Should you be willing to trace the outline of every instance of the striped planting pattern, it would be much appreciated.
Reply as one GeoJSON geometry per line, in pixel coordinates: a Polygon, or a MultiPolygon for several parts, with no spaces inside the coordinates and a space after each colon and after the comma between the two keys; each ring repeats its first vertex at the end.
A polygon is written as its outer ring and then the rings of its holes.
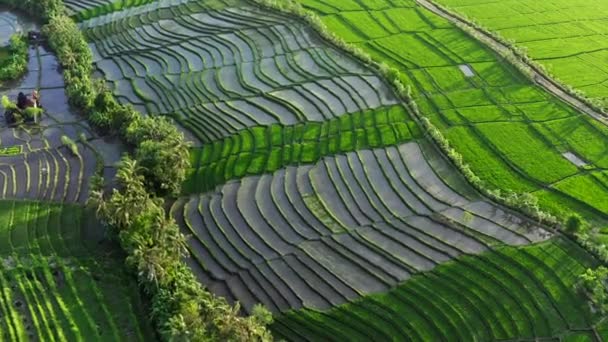
{"type": "Polygon", "coordinates": [[[236,0],[223,3],[211,1],[160,1],[107,14],[82,22],[81,27],[91,42],[96,65],[110,83],[115,94],[122,102],[134,104],[136,108],[150,114],[172,115],[202,141],[207,142],[223,138],[250,127],[275,124],[291,125],[306,121],[319,122],[343,115],[396,103],[394,96],[378,77],[351,58],[324,43],[308,26],[285,16],[265,11],[236,0]]]}
{"type": "Polygon", "coordinates": [[[110,256],[99,241],[103,238],[103,228],[94,222],[93,215],[77,206],[38,202],[0,201],[0,302],[0,339],[4,341],[32,340],[59,341],[139,341],[151,338],[142,320],[133,313],[144,309],[137,300],[137,289],[121,266],[121,261],[110,256]]]}
{"type": "Polygon", "coordinates": [[[2,94],[14,100],[19,92],[29,94],[35,89],[39,89],[42,105],[45,111],[39,119],[39,124],[33,125],[28,124],[17,127],[7,127],[3,119],[0,125],[0,199],[12,198],[84,203],[87,198],[90,178],[95,174],[98,155],[88,142],[96,137],[82,117],[75,115],[71,110],[65,93],[63,77],[58,70],[58,62],[56,58],[41,47],[30,49],[28,73],[15,87],[2,90],[2,94]],[[77,145],[78,155],[71,152],[61,139],[66,136],[77,145]]]}
{"type": "Polygon", "coordinates": [[[488,202],[462,196],[445,183],[427,159],[438,157],[424,152],[416,142],[398,146],[371,150],[363,150],[325,158],[315,164],[284,168],[272,174],[245,178],[219,187],[213,192],[180,200],[174,205],[173,212],[177,220],[192,237],[188,243],[193,256],[190,263],[203,282],[216,292],[241,302],[248,311],[254,303],[261,302],[275,312],[304,307],[323,309],[372,293],[382,292],[420,272],[427,271],[444,262],[464,254],[477,254],[488,250],[488,246],[504,243],[517,246],[544,240],[549,234],[488,202]]]}

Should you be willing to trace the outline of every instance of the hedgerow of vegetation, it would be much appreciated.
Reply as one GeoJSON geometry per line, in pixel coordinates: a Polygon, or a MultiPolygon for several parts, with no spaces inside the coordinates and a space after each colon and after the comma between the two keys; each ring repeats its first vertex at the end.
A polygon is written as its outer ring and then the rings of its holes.
{"type": "MultiPolygon", "coordinates": [[[[282,1],[272,0],[251,0],[259,5],[292,15],[308,23],[325,39],[332,44],[356,57],[362,62],[373,68],[392,85],[426,132],[444,152],[470,183],[482,193],[493,200],[515,209],[541,222],[563,230],[572,236],[584,247],[604,261],[608,261],[608,248],[594,240],[591,236],[588,222],[571,212],[552,210],[548,212],[535,195],[528,193],[520,193],[510,190],[503,190],[490,186],[487,181],[481,179],[465,161],[463,157],[452,145],[442,132],[425,116],[421,112],[416,102],[413,98],[411,88],[402,83],[406,79],[398,69],[369,54],[358,45],[351,44],[328,28],[321,18],[315,13],[304,8],[299,1],[293,0],[282,1]]],[[[530,74],[528,66],[523,65],[515,60],[508,59],[521,72],[526,75],[530,74]]],[[[463,25],[460,29],[472,34],[471,30],[463,25]]]]}
{"type": "Polygon", "coordinates": [[[270,314],[261,307],[257,308],[252,316],[245,318],[239,316],[239,306],[231,307],[223,298],[214,296],[204,289],[194,276],[189,268],[181,261],[186,255],[185,238],[173,219],[167,217],[162,199],[150,196],[146,188],[144,177],[137,161],[125,156],[121,162],[117,176],[118,187],[109,198],[105,198],[103,191],[94,191],[91,196],[91,201],[97,209],[98,216],[107,222],[115,231],[124,250],[128,252],[127,265],[136,271],[139,281],[152,299],[152,316],[157,323],[160,334],[165,340],[236,340],[241,341],[270,340],[271,336],[264,326],[272,321],[270,314]]]}
{"type": "Polygon", "coordinates": [[[119,104],[103,86],[91,79],[93,61],[90,49],[75,23],[66,15],[51,16],[48,24],[44,27],[43,32],[48,38],[50,45],[56,53],[64,68],[64,75],[66,82],[66,90],[72,105],[80,109],[85,113],[89,113],[91,122],[104,131],[118,134],[134,148],[136,158],[142,166],[146,167],[146,184],[156,193],[162,195],[179,193],[180,187],[185,178],[189,160],[188,155],[188,147],[182,134],[167,120],[158,118],[142,117],[131,106],[119,104]],[[155,139],[149,143],[147,139],[155,139]]]}
{"type": "Polygon", "coordinates": [[[9,46],[7,48],[8,57],[0,66],[0,81],[14,80],[24,75],[27,70],[28,58],[28,46],[26,39],[23,35],[16,34],[11,37],[9,46]]]}
{"type": "Polygon", "coordinates": [[[125,157],[120,164],[117,179],[119,190],[115,190],[108,199],[101,190],[93,191],[90,203],[97,207],[98,215],[112,228],[127,254],[127,264],[136,271],[139,283],[152,300],[152,317],[162,338],[166,340],[233,340],[237,341],[270,340],[271,336],[264,326],[272,319],[263,307],[256,308],[252,317],[240,317],[238,305],[232,308],[223,298],[215,297],[205,290],[182,261],[185,251],[184,238],[173,220],[169,219],[159,196],[179,193],[189,165],[188,147],[182,134],[166,119],[143,117],[130,106],[120,105],[104,87],[92,80],[92,55],[87,43],[75,23],[67,15],[62,0],[23,1],[3,0],[4,4],[15,6],[48,22],[42,31],[63,66],[67,93],[71,104],[89,116],[90,120],[97,128],[108,133],[116,133],[134,149],[133,158],[125,157]]]}

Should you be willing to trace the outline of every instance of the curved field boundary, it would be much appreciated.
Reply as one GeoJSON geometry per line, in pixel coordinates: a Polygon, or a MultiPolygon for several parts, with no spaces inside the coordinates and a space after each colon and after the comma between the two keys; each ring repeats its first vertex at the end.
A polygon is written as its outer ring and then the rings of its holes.
{"type": "Polygon", "coordinates": [[[206,143],[215,141],[255,126],[280,125],[294,125],[305,121],[320,122],[333,119],[343,115],[396,104],[397,100],[391,90],[382,83],[378,77],[359,63],[335,49],[329,47],[308,27],[278,14],[266,12],[236,1],[228,7],[216,8],[200,1],[191,1],[186,5],[170,6],[177,14],[165,19],[149,15],[142,6],[85,21],[80,24],[86,36],[90,39],[96,65],[113,86],[114,93],[121,102],[133,104],[145,113],[157,115],[171,115],[201,141],[206,143]]]}
{"type": "Polygon", "coordinates": [[[316,164],[282,169],[271,175],[248,177],[217,188],[215,192],[178,200],[172,211],[179,224],[190,234],[191,265],[202,281],[212,290],[242,303],[246,311],[259,301],[275,312],[304,307],[325,309],[367,294],[385,291],[415,274],[433,269],[437,265],[463,254],[479,254],[495,244],[523,245],[544,240],[552,235],[519,217],[485,201],[466,199],[443,182],[427,159],[435,156],[425,155],[416,142],[384,149],[364,150],[324,158],[316,164]]]}
{"type": "Polygon", "coordinates": [[[262,127],[254,127],[200,148],[193,149],[192,156],[193,169],[183,188],[185,194],[208,191],[232,179],[276,171],[289,165],[296,165],[315,162],[324,156],[353,151],[359,149],[384,147],[406,142],[419,137],[421,133],[403,106],[398,105],[346,115],[319,123],[309,122],[291,126],[273,125],[262,127]]]}
{"type": "Polygon", "coordinates": [[[76,0],[78,1],[70,0],[65,0],[64,2],[67,8],[73,13],[71,16],[77,22],[108,14],[128,8],[140,6],[152,3],[161,2],[157,0],[100,0],[86,1],[76,0]]]}
{"type": "Polygon", "coordinates": [[[87,200],[91,178],[104,170],[104,160],[107,164],[109,172],[121,151],[117,146],[97,137],[88,124],[70,108],[65,90],[65,83],[57,58],[40,45],[29,49],[28,73],[21,79],[1,85],[0,93],[14,100],[19,92],[29,94],[35,89],[39,91],[44,112],[39,118],[38,123],[7,127],[3,117],[0,124],[0,205],[0,340],[15,341],[35,340],[54,341],[141,341],[154,339],[147,321],[140,313],[144,311],[135,282],[126,272],[121,257],[115,254],[115,246],[108,246],[104,235],[105,229],[95,218],[94,214],[73,203],[83,204],[87,200]],[[26,199],[53,202],[27,202],[26,199]]]}
{"type": "Polygon", "coordinates": [[[95,13],[97,8],[104,9],[108,7],[112,8],[113,2],[112,0],[64,0],[65,7],[73,14],[71,15],[78,17],[79,13],[95,13]]]}
{"type": "Polygon", "coordinates": [[[487,187],[520,193],[535,192],[544,209],[560,215],[567,215],[575,210],[601,226],[607,222],[607,210],[598,194],[608,192],[604,184],[597,181],[596,174],[602,173],[606,151],[602,140],[608,137],[605,125],[598,125],[592,118],[580,114],[557,99],[540,90],[519,72],[497,59],[494,53],[468,36],[446,20],[430,12],[413,2],[387,2],[377,3],[361,2],[337,3],[332,1],[302,0],[303,5],[323,14],[322,22],[339,37],[370,54],[373,61],[384,62],[400,71],[396,76],[404,83],[412,86],[413,94],[420,110],[450,140],[450,144],[462,155],[465,162],[485,182],[487,187]],[[562,155],[574,151],[589,164],[578,169],[562,155]],[[558,126],[561,120],[572,120],[577,134],[566,133],[565,125],[556,132],[551,126],[558,126]],[[365,32],[357,27],[357,22],[364,22],[366,27],[376,27],[365,32]],[[578,184],[587,182],[593,190],[586,192],[578,184]],[[462,69],[465,65],[473,72],[473,76],[466,76],[462,69]],[[565,181],[574,175],[579,176],[576,183],[565,181]],[[542,165],[546,160],[552,166],[542,165]],[[521,122],[527,125],[522,131],[521,122]]]}
{"type": "Polygon", "coordinates": [[[459,26],[464,27],[465,32],[475,31],[471,36],[498,53],[500,55],[505,57],[508,61],[525,65],[533,81],[544,89],[580,111],[588,115],[602,123],[608,126],[608,119],[605,113],[590,104],[588,99],[582,98],[574,94],[561,83],[551,77],[535,63],[525,58],[521,58],[520,53],[516,52],[512,46],[503,42],[492,34],[473,25],[458,15],[431,1],[427,0],[415,0],[419,5],[459,26]]]}
{"type": "MultiPolygon", "coordinates": [[[[58,62],[55,56],[49,53],[42,46],[30,50],[28,72],[24,78],[8,89],[2,89],[0,93],[14,100],[19,92],[30,93],[35,89],[39,89],[44,112],[36,125],[24,125],[17,127],[7,127],[4,118],[0,124],[0,150],[19,153],[8,153],[0,155],[0,199],[12,198],[84,203],[88,196],[89,182],[92,176],[99,172],[100,155],[88,143],[97,137],[82,118],[73,114],[65,94],[63,77],[58,69],[58,62]],[[64,146],[64,136],[74,142],[77,154],[74,154],[68,146],[64,146]]],[[[103,149],[105,143],[95,145],[103,149]]]]}
{"type": "Polygon", "coordinates": [[[325,311],[319,311],[307,309],[291,312],[276,319],[273,329],[277,337],[291,341],[314,340],[341,341],[392,340],[424,341],[437,340],[529,340],[570,336],[585,337],[589,340],[596,340],[599,336],[594,326],[598,318],[589,311],[584,298],[571,290],[579,275],[587,268],[596,266],[593,258],[578,247],[564,239],[558,238],[537,245],[520,248],[504,247],[475,256],[466,256],[440,266],[427,273],[415,276],[409,281],[386,293],[371,296],[325,311]]]}
{"type": "Polygon", "coordinates": [[[129,276],[121,266],[121,260],[109,255],[102,244],[103,230],[90,213],[78,206],[45,202],[0,201],[0,255],[2,259],[0,266],[0,307],[3,314],[0,318],[0,337],[4,340],[29,340],[33,339],[86,341],[117,340],[146,340],[151,337],[150,332],[136,312],[144,309],[138,301],[137,288],[129,280],[129,276]]]}

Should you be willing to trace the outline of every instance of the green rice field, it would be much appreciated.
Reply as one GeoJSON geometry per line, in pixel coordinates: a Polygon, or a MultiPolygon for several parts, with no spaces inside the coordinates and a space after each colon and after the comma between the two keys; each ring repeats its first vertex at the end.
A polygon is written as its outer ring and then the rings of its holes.
{"type": "Polygon", "coordinates": [[[90,213],[75,205],[40,202],[0,201],[0,208],[0,291],[0,325],[1,339],[7,341],[39,340],[56,341],[129,341],[154,339],[150,329],[141,313],[144,308],[140,301],[136,284],[127,273],[115,248],[98,242],[103,239],[103,230],[90,213]]]}
{"type": "MultiPolygon", "coordinates": [[[[348,52],[300,17],[254,0],[63,0],[68,12],[86,39],[93,56],[94,74],[120,104],[130,105],[143,115],[169,118],[191,144],[188,176],[176,198],[166,198],[167,213],[187,237],[187,266],[204,288],[238,306],[240,315],[255,314],[260,303],[272,313],[274,339],[292,341],[598,341],[608,339],[608,322],[593,293],[583,291],[581,276],[605,263],[575,238],[481,194],[424,128],[421,118],[428,118],[488,189],[537,196],[541,209],[563,215],[577,214],[592,225],[592,239],[608,239],[608,127],[545,91],[490,49],[454,25],[411,0],[297,0],[273,5],[299,5],[319,18],[329,32],[399,72],[397,78],[407,87],[420,111],[416,114],[379,68],[348,52]]],[[[0,165],[0,340],[137,341],[158,339],[145,315],[150,312],[123,266],[124,258],[105,237],[105,229],[84,206],[95,174],[113,178],[120,155],[129,150],[118,140],[100,136],[82,117],[70,111],[52,53],[41,47],[30,50],[30,76],[4,91],[8,94],[39,87],[49,94],[51,107],[37,128],[0,127],[0,165]]],[[[603,3],[559,0],[537,4],[518,1],[439,0],[528,49],[531,57],[546,65],[558,78],[594,97],[602,97],[603,22],[608,18],[603,3]]],[[[606,283],[594,291],[608,291],[606,283]]]]}
{"type": "Polygon", "coordinates": [[[378,340],[436,341],[441,340],[493,341],[498,340],[529,340],[549,338],[564,340],[591,341],[598,337],[606,338],[605,331],[592,327],[598,318],[589,311],[582,298],[569,291],[578,276],[585,268],[593,266],[594,261],[579,248],[563,240],[557,239],[542,244],[518,249],[502,248],[475,257],[469,256],[438,267],[430,272],[415,278],[383,294],[370,296],[323,312],[309,309],[291,312],[279,318],[273,327],[278,337],[293,340],[357,341],[378,340]],[[572,255],[578,256],[577,261],[573,261],[572,255]]]}
{"type": "MultiPolygon", "coordinates": [[[[96,221],[94,213],[85,209],[92,177],[97,174],[111,174],[123,148],[115,141],[99,137],[82,116],[78,115],[69,105],[65,90],[65,84],[56,56],[42,46],[32,46],[28,51],[28,71],[23,78],[1,84],[0,93],[15,101],[19,92],[30,94],[36,88],[39,92],[43,109],[36,123],[9,125],[3,115],[0,125],[0,341],[147,341],[156,339],[146,315],[136,281],[127,271],[119,248],[105,237],[106,228],[96,221]],[[66,145],[65,141],[71,141],[73,146],[66,145]]],[[[0,36],[22,29],[22,16],[3,11],[0,15],[0,36]]]]}
{"type": "Polygon", "coordinates": [[[605,226],[608,213],[599,198],[608,194],[608,188],[593,175],[602,171],[608,153],[606,139],[608,127],[582,114],[540,89],[501,58],[445,20],[410,1],[393,3],[387,1],[373,2],[356,2],[301,0],[303,5],[321,16],[323,21],[332,32],[363,49],[375,59],[398,69],[403,83],[411,86],[422,114],[430,119],[444,134],[472,168],[491,188],[536,194],[545,207],[556,212],[580,212],[601,226],[605,226]],[[366,32],[370,21],[376,23],[372,32],[366,32]],[[574,162],[566,157],[575,157],[574,162]]]}
{"type": "Polygon", "coordinates": [[[507,39],[511,40],[518,46],[525,49],[530,57],[542,64],[560,81],[581,91],[589,97],[604,100],[608,97],[608,88],[606,82],[608,71],[605,66],[607,42],[602,38],[607,32],[604,22],[608,12],[608,4],[603,1],[558,1],[529,3],[521,1],[511,1],[491,2],[471,0],[439,0],[438,2],[470,18],[507,39]]]}

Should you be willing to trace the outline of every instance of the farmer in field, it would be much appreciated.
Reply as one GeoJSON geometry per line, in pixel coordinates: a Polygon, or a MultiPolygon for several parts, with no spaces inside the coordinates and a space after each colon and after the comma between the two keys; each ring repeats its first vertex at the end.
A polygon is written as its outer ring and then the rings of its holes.
{"type": "Polygon", "coordinates": [[[40,106],[40,99],[39,94],[35,89],[32,93],[32,98],[31,99],[29,98],[22,92],[19,93],[17,99],[17,107],[22,110],[32,107],[35,108],[39,108],[40,106]]]}
{"type": "Polygon", "coordinates": [[[26,108],[27,108],[27,104],[28,100],[27,96],[22,92],[20,92],[17,97],[17,107],[22,110],[26,108]]]}
{"type": "Polygon", "coordinates": [[[34,107],[36,108],[40,108],[41,107],[40,100],[40,96],[38,91],[36,90],[35,89],[32,93],[32,99],[34,103],[34,107]]]}

